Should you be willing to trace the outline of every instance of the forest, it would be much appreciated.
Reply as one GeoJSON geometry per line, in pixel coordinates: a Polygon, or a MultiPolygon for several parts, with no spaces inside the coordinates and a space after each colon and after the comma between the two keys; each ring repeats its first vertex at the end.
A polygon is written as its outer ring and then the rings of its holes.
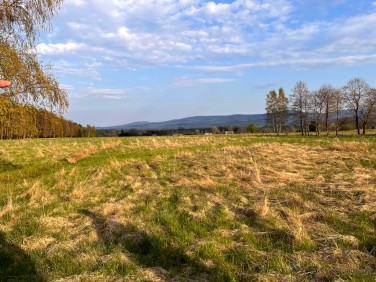
{"type": "Polygon", "coordinates": [[[61,116],[42,108],[37,108],[31,105],[15,103],[12,99],[5,97],[0,97],[0,139],[14,139],[37,138],[77,137],[92,137],[96,136],[96,131],[94,126],[88,125],[85,127],[75,122],[65,119],[61,116]]]}

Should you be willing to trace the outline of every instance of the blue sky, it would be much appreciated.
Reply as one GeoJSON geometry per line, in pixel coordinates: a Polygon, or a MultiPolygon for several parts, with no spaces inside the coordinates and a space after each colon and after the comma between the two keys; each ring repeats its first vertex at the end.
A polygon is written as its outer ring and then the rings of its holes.
{"type": "Polygon", "coordinates": [[[138,121],[160,121],[197,115],[251,114],[264,112],[266,94],[271,90],[283,87],[288,95],[297,81],[304,80],[312,91],[327,83],[340,87],[353,77],[363,77],[371,86],[376,87],[376,1],[356,0],[242,0],[228,1],[176,0],[66,0],[52,23],[54,27],[52,31],[42,33],[37,49],[42,61],[53,65],[52,71],[67,91],[70,103],[66,117],[80,123],[101,126],[115,125],[138,121]]]}

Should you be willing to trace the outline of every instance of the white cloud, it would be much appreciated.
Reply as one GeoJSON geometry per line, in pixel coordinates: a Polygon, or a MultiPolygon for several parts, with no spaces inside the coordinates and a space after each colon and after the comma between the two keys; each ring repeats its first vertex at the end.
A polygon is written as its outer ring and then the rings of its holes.
{"type": "Polygon", "coordinates": [[[37,50],[38,53],[42,55],[59,55],[64,54],[73,53],[85,47],[85,44],[81,43],[71,42],[66,43],[50,44],[41,43],[36,46],[37,50]]]}
{"type": "Polygon", "coordinates": [[[86,5],[86,1],[84,0],[65,0],[65,2],[69,5],[70,5],[78,7],[82,7],[86,5]]]}
{"type": "Polygon", "coordinates": [[[255,86],[257,89],[269,89],[277,86],[275,85],[277,84],[273,83],[269,82],[271,83],[259,84],[255,86]]]}
{"type": "Polygon", "coordinates": [[[99,88],[88,88],[85,92],[85,93],[90,95],[109,96],[114,96],[125,95],[127,94],[127,90],[123,89],[117,89],[99,88]]]}
{"type": "Polygon", "coordinates": [[[144,93],[148,93],[152,90],[148,87],[142,86],[127,88],[119,89],[113,88],[88,87],[80,90],[75,90],[75,93],[71,95],[76,98],[83,99],[93,99],[93,98],[109,100],[119,100],[124,99],[130,96],[139,94],[144,93]]]}
{"type": "MultiPolygon", "coordinates": [[[[268,4],[272,0],[260,0],[256,1],[244,0],[237,0],[230,3],[215,3],[214,1],[190,0],[181,1],[175,0],[158,1],[154,0],[144,1],[129,0],[125,1],[116,1],[93,0],[83,9],[71,9],[72,5],[79,6],[84,2],[71,0],[64,4],[60,14],[61,18],[57,18],[61,38],[65,38],[65,41],[78,42],[87,46],[83,51],[93,54],[100,54],[100,50],[106,50],[114,56],[118,57],[117,61],[123,61],[128,64],[151,65],[178,62],[186,62],[225,53],[229,55],[247,55],[248,42],[243,28],[257,26],[261,20],[287,16],[291,10],[291,6],[287,0],[273,1],[273,5],[268,4]],[[62,29],[61,25],[68,27],[62,29]],[[279,13],[274,13],[277,8],[279,13]]],[[[71,42],[70,46],[62,46],[54,44],[46,44],[38,47],[41,54],[53,56],[68,51],[77,50],[79,46],[74,46],[71,42]]]]}
{"type": "Polygon", "coordinates": [[[318,58],[316,57],[300,59],[283,60],[277,61],[267,61],[255,63],[241,64],[226,66],[204,66],[182,67],[181,68],[198,70],[200,71],[216,73],[231,73],[242,72],[248,69],[281,66],[298,66],[302,67],[307,66],[339,65],[354,65],[367,63],[370,64],[376,64],[376,54],[372,54],[370,55],[348,56],[329,58],[318,58]]]}
{"type": "Polygon", "coordinates": [[[54,63],[53,71],[57,74],[61,75],[70,76],[89,78],[93,79],[98,81],[101,80],[101,76],[97,69],[99,68],[101,64],[97,62],[93,61],[93,59],[91,58],[83,58],[82,62],[78,63],[72,63],[65,60],[59,60],[54,63]]]}
{"type": "Polygon", "coordinates": [[[227,4],[221,3],[208,2],[205,6],[205,8],[204,8],[206,13],[214,16],[218,16],[229,15],[231,12],[231,5],[227,4]]]}
{"type": "Polygon", "coordinates": [[[192,79],[185,77],[180,77],[178,78],[177,78],[173,85],[173,87],[181,88],[190,87],[194,87],[202,85],[218,84],[229,83],[234,81],[234,79],[219,78],[213,77],[209,77],[192,79]]]}
{"type": "MultiPolygon", "coordinates": [[[[372,55],[376,47],[376,28],[376,12],[362,15],[355,15],[346,19],[331,19],[309,22],[298,20],[293,1],[289,0],[237,0],[220,3],[216,1],[192,0],[129,0],[125,1],[113,0],[93,0],[89,1],[69,0],[62,7],[60,15],[56,18],[57,28],[54,38],[55,43],[40,43],[37,48],[39,53],[49,58],[74,54],[76,59],[85,62],[85,56],[94,57],[104,64],[127,68],[158,66],[188,65],[203,61],[219,65],[224,58],[236,58],[238,62],[255,61],[250,67],[283,65],[304,58],[316,58],[331,59],[341,57],[372,55]]],[[[249,69],[247,63],[245,67],[239,65],[234,69],[249,69]]],[[[336,5],[342,4],[343,0],[336,0],[336,5]]],[[[78,70],[85,70],[87,66],[80,66],[78,70]]],[[[226,69],[220,66],[217,70],[226,69]]],[[[321,5],[327,5],[320,0],[321,5]]]]}
{"type": "Polygon", "coordinates": [[[73,95],[77,98],[82,99],[89,99],[96,98],[108,100],[120,100],[125,98],[128,94],[128,90],[124,89],[101,88],[100,88],[89,87],[81,91],[81,93],[73,95]]]}
{"type": "Polygon", "coordinates": [[[72,85],[64,84],[60,84],[61,88],[65,90],[70,92],[71,91],[75,89],[76,88],[72,85]]]}
{"type": "Polygon", "coordinates": [[[122,96],[112,95],[103,95],[103,99],[114,100],[120,100],[124,98],[122,96]]]}

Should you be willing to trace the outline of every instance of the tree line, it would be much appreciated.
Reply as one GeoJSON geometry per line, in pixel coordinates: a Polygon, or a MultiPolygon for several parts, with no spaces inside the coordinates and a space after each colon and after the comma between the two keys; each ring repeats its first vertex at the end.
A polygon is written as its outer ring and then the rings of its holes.
{"type": "MultiPolygon", "coordinates": [[[[214,126],[206,128],[183,128],[183,127],[175,129],[129,129],[125,130],[123,129],[119,130],[113,129],[98,129],[95,134],[99,137],[110,137],[117,136],[121,137],[144,136],[162,136],[185,135],[199,135],[211,133],[214,134],[225,134],[225,132],[232,132],[235,134],[250,132],[252,132],[246,128],[248,127],[234,126],[214,126]]],[[[256,128],[252,128],[253,132],[257,131],[257,126],[253,125],[256,128]]]]}
{"type": "Polygon", "coordinates": [[[62,117],[54,113],[41,108],[37,108],[31,105],[19,103],[17,103],[8,97],[0,97],[0,139],[42,138],[71,137],[92,137],[96,136],[96,130],[94,126],[87,125],[86,127],[72,121],[66,120],[62,117]]]}
{"type": "Polygon", "coordinates": [[[266,97],[266,110],[267,114],[266,121],[274,133],[279,134],[283,132],[286,128],[287,124],[296,123],[302,135],[308,135],[313,128],[318,136],[323,132],[329,135],[330,128],[334,128],[337,136],[345,112],[351,112],[353,122],[358,134],[366,134],[366,131],[371,121],[376,119],[376,89],[371,87],[364,79],[358,78],[353,78],[344,87],[336,88],[328,84],[321,86],[320,89],[310,91],[306,83],[302,81],[297,81],[288,99],[286,96],[284,90],[280,87],[278,95],[274,89],[268,93],[266,97]]]}

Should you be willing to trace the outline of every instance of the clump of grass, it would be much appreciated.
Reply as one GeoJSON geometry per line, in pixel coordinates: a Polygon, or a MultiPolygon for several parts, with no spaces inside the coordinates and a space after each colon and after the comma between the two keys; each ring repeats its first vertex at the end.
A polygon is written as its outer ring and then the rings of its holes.
{"type": "Polygon", "coordinates": [[[265,196],[263,198],[262,204],[260,208],[258,209],[256,213],[261,217],[266,217],[269,213],[270,212],[268,196],[265,192],[265,196]]]}
{"type": "Polygon", "coordinates": [[[13,211],[15,208],[13,201],[13,197],[11,193],[10,193],[7,198],[7,201],[5,207],[4,205],[0,211],[0,218],[4,215],[13,211]]]}
{"type": "Polygon", "coordinates": [[[122,144],[123,143],[119,140],[111,142],[102,142],[102,148],[105,149],[111,149],[116,147],[122,144]]]}
{"type": "Polygon", "coordinates": [[[311,239],[303,222],[300,215],[295,213],[294,212],[290,210],[288,214],[287,224],[288,223],[289,224],[289,228],[294,238],[297,242],[301,242],[310,241],[311,239]]]}
{"type": "Polygon", "coordinates": [[[355,142],[335,142],[329,145],[328,148],[330,150],[336,151],[355,152],[368,152],[369,150],[369,144],[364,142],[357,142],[353,141],[355,142]]]}
{"type": "Polygon", "coordinates": [[[26,193],[24,195],[28,200],[29,198],[29,206],[32,207],[42,207],[47,204],[54,200],[54,196],[49,193],[48,189],[46,189],[41,181],[37,180],[37,181],[33,183],[26,193]]]}
{"type": "Polygon", "coordinates": [[[255,180],[257,184],[262,184],[261,174],[259,165],[258,164],[254,158],[251,158],[251,163],[253,164],[254,168],[254,172],[255,180]]]}
{"type": "Polygon", "coordinates": [[[71,156],[66,158],[66,161],[71,164],[77,163],[77,161],[81,160],[99,151],[98,150],[96,147],[91,147],[86,149],[85,149],[82,151],[78,152],[71,156]]]}

